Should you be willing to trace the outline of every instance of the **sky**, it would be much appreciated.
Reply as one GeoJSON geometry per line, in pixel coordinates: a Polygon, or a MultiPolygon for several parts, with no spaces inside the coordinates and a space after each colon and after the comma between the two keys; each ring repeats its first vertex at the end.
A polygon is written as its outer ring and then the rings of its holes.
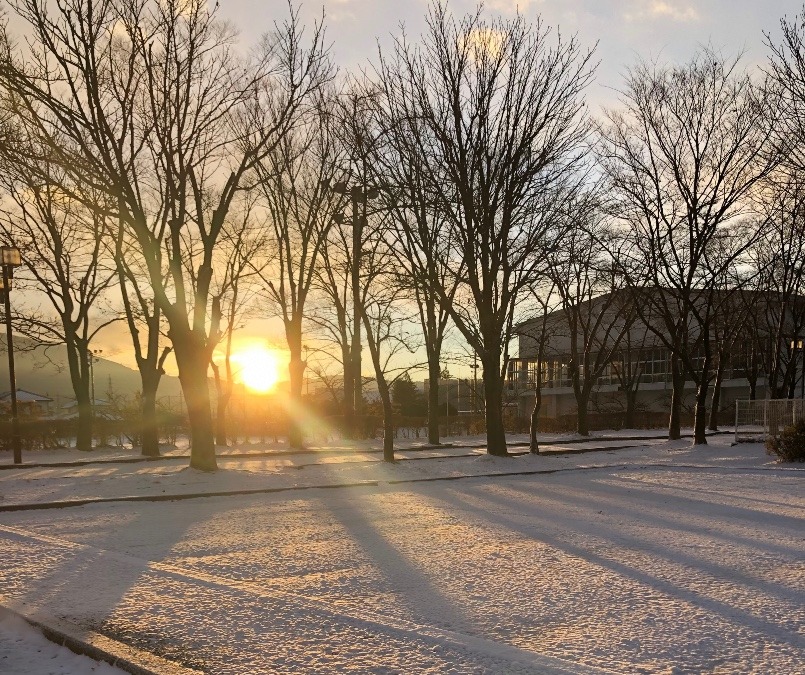
{"type": "MultiPolygon", "coordinates": [[[[640,58],[674,63],[687,61],[700,45],[710,45],[729,56],[743,53],[746,67],[762,67],[768,57],[765,34],[777,42],[782,16],[792,18],[803,10],[802,0],[782,0],[762,2],[757,0],[488,0],[485,5],[488,15],[512,16],[518,11],[532,21],[540,17],[544,24],[560,31],[563,36],[576,35],[584,47],[594,48],[599,63],[595,81],[587,92],[590,109],[596,114],[602,107],[616,107],[624,72],[640,58]]],[[[299,5],[301,20],[308,26],[323,18],[334,61],[342,72],[369,67],[377,59],[378,49],[388,49],[403,23],[410,37],[420,35],[424,28],[429,0],[307,0],[299,5]]],[[[244,47],[255,44],[277,22],[287,19],[289,11],[286,0],[220,0],[219,13],[239,29],[244,47]]],[[[283,349],[284,335],[280,321],[270,320],[251,321],[239,338],[251,345],[256,339],[283,349]]],[[[112,359],[131,366],[124,325],[120,324],[100,335],[99,344],[112,359]]],[[[458,16],[475,10],[475,0],[454,0],[448,5],[458,16]]],[[[452,368],[454,376],[470,377],[470,368],[452,368]]]]}
{"type": "MultiPolygon", "coordinates": [[[[780,17],[792,17],[802,10],[802,0],[614,0],[488,0],[485,4],[488,15],[512,16],[518,11],[531,20],[540,16],[545,25],[559,29],[563,35],[577,34],[583,46],[594,47],[600,64],[596,83],[589,91],[590,104],[614,105],[617,101],[615,90],[619,87],[624,70],[640,57],[674,62],[687,60],[699,45],[708,43],[730,55],[744,52],[746,65],[762,64],[767,58],[763,32],[778,36],[780,17]]],[[[422,33],[429,0],[306,0],[301,6],[301,15],[307,23],[324,16],[335,62],[344,70],[364,66],[376,59],[378,47],[387,49],[403,23],[411,36],[422,33]]],[[[288,16],[288,8],[284,0],[221,0],[221,12],[240,28],[244,41],[253,42],[276,21],[288,16]]],[[[471,12],[478,6],[475,0],[452,0],[448,5],[457,16],[471,12]]]]}

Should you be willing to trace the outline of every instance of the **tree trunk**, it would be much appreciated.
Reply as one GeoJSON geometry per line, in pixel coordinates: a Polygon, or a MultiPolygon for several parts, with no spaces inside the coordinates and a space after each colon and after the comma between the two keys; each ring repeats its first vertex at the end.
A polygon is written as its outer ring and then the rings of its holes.
{"type": "Polygon", "coordinates": [[[439,416],[439,395],[440,365],[437,358],[435,359],[429,358],[429,365],[428,363],[429,375],[428,404],[428,440],[430,444],[440,444],[439,416]]]}
{"type": "Polygon", "coordinates": [[[342,405],[343,412],[342,431],[344,438],[352,438],[352,434],[354,427],[354,414],[353,416],[355,392],[353,376],[352,359],[351,351],[348,345],[342,345],[342,359],[343,369],[344,395],[342,405]]]}
{"type": "Polygon", "coordinates": [[[685,376],[684,368],[681,367],[678,357],[674,355],[671,358],[672,382],[672,395],[668,436],[669,440],[677,440],[681,438],[681,413],[684,394],[685,376]]]}
{"type": "Polygon", "coordinates": [[[156,406],[156,396],[161,372],[157,373],[156,377],[144,375],[141,376],[143,390],[141,405],[141,455],[148,457],[160,457],[159,442],[159,430],[156,406]]]}
{"type": "Polygon", "coordinates": [[[93,422],[93,413],[92,406],[88,398],[81,397],[77,402],[77,409],[78,413],[76,435],[76,446],[77,450],[86,452],[92,450],[93,422]]]}
{"type": "Polygon", "coordinates": [[[534,454],[539,454],[538,432],[539,414],[541,407],[541,392],[538,386],[535,396],[535,402],[531,413],[529,433],[529,451],[534,454]]]}
{"type": "Polygon", "coordinates": [[[635,428],[636,413],[637,389],[635,388],[629,388],[625,390],[626,406],[624,420],[624,428],[631,429],[635,428]]]}
{"type": "Polygon", "coordinates": [[[484,364],[483,378],[485,395],[485,401],[487,436],[487,453],[496,456],[509,456],[507,449],[503,416],[503,382],[496,364],[491,366],[484,364]]]}
{"type": "Polygon", "coordinates": [[[378,392],[381,400],[383,412],[384,433],[383,452],[383,460],[386,462],[395,462],[393,441],[394,435],[394,420],[392,403],[389,388],[384,378],[378,379],[378,392]]]}
{"type": "Polygon", "coordinates": [[[582,436],[589,436],[588,410],[589,402],[589,392],[580,391],[576,396],[577,408],[577,433],[582,436]]]}
{"type": "Polygon", "coordinates": [[[707,445],[706,435],[707,413],[706,406],[708,387],[707,370],[705,369],[702,374],[702,380],[697,390],[695,407],[694,430],[694,445],[707,445]]]}
{"type": "Polygon", "coordinates": [[[289,345],[291,353],[289,365],[289,392],[290,404],[289,417],[289,446],[294,449],[303,449],[304,442],[302,425],[303,421],[301,413],[303,407],[302,398],[305,364],[302,359],[301,352],[301,344],[297,347],[289,345]]]}
{"type": "Polygon", "coordinates": [[[709,423],[708,427],[710,431],[718,431],[720,400],[724,370],[722,365],[723,359],[719,359],[719,364],[717,368],[716,373],[711,401],[709,423]]]}
{"type": "Polygon", "coordinates": [[[209,355],[205,349],[192,343],[195,337],[191,335],[180,339],[172,339],[178,367],[180,381],[186,402],[191,439],[191,452],[190,467],[204,471],[213,471],[217,469],[209,387],[207,376],[209,365],[209,355]]]}

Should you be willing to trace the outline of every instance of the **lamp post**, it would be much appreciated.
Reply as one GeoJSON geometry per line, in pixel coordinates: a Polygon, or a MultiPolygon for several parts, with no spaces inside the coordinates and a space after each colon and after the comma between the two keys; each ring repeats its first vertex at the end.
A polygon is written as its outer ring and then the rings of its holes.
{"type": "Polygon", "coordinates": [[[0,251],[0,263],[2,263],[2,287],[0,291],[4,300],[8,356],[11,403],[11,411],[13,458],[14,464],[21,464],[21,443],[18,414],[12,328],[11,318],[10,297],[14,268],[22,264],[21,255],[19,249],[13,246],[1,246],[0,251]]]}
{"type": "Polygon", "coordinates": [[[477,362],[477,353],[473,353],[473,362],[472,366],[473,372],[473,382],[472,399],[473,413],[477,414],[478,410],[477,403],[477,371],[479,366],[477,362]]]}
{"type": "Polygon", "coordinates": [[[99,355],[104,351],[101,349],[93,349],[90,353],[89,349],[87,352],[89,364],[91,383],[91,400],[92,398],[91,408],[93,419],[95,416],[96,399],[95,392],[94,369],[94,363],[101,359],[99,355]]]}
{"type": "MultiPolygon", "coordinates": [[[[351,224],[353,228],[351,278],[354,329],[350,368],[353,382],[354,396],[351,407],[354,427],[353,431],[357,431],[359,423],[358,419],[362,403],[361,332],[361,322],[362,318],[361,303],[360,270],[363,234],[363,228],[366,221],[366,205],[368,200],[377,198],[380,192],[377,188],[356,184],[349,187],[345,181],[338,181],[331,186],[333,192],[344,195],[350,194],[352,210],[351,224]]],[[[335,214],[334,221],[342,225],[345,221],[343,214],[335,214]]],[[[329,181],[323,181],[326,187],[330,186],[329,181]]]]}

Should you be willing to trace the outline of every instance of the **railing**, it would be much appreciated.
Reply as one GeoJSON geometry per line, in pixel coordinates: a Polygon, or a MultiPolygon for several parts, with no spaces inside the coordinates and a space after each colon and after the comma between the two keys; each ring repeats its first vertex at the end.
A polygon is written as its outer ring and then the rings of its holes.
{"type": "Polygon", "coordinates": [[[805,417],[805,399],[763,399],[761,400],[736,400],[735,427],[735,442],[763,442],[770,438],[776,438],[784,428],[793,424],[805,417]]]}

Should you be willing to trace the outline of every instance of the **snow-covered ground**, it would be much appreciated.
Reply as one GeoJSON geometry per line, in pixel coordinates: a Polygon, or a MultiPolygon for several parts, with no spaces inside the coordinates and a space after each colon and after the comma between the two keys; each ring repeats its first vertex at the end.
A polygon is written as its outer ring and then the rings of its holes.
{"type": "Polygon", "coordinates": [[[67,648],[50,642],[38,629],[34,628],[18,617],[0,608],[0,673],[7,675],[22,675],[35,673],[39,675],[86,675],[90,673],[101,675],[122,675],[123,671],[104,663],[95,661],[85,656],[75,654],[67,648]]]}
{"type": "MultiPolygon", "coordinates": [[[[777,465],[759,445],[730,446],[728,435],[698,449],[688,442],[652,442],[641,447],[576,455],[493,458],[485,456],[447,457],[384,465],[376,455],[325,454],[223,459],[218,474],[187,470],[185,460],[0,471],[0,507],[83,498],[263,490],[267,492],[169,502],[107,502],[71,508],[0,513],[0,595],[18,610],[52,615],[187,666],[212,673],[324,672],[421,673],[805,673],[805,465],[777,465]]],[[[408,451],[399,456],[424,457],[432,451],[408,451]]]]}

